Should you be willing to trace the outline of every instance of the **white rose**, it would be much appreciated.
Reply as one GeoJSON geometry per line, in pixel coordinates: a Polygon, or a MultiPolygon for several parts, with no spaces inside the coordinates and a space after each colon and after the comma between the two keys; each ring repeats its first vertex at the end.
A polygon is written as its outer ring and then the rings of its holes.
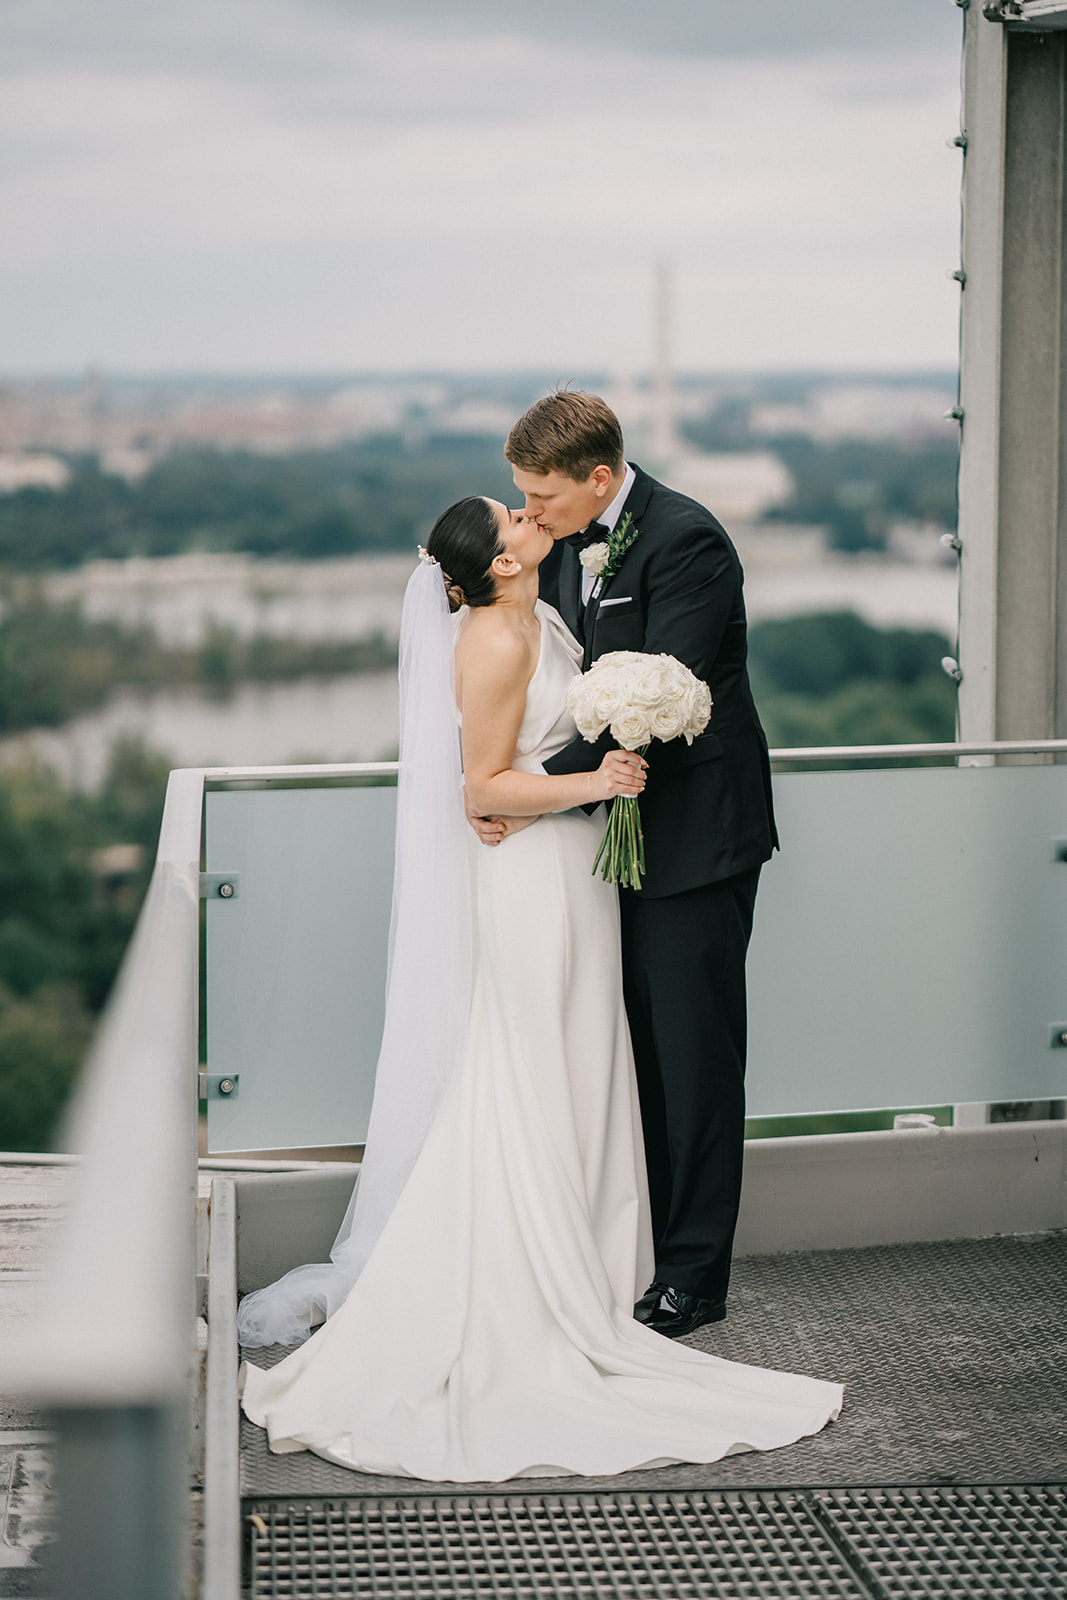
{"type": "Polygon", "coordinates": [[[608,556],[608,543],[595,543],[584,548],[579,554],[580,563],[587,570],[596,575],[602,573],[607,564],[608,556]]]}
{"type": "Polygon", "coordinates": [[[685,734],[690,743],[693,737],[704,731],[710,718],[712,707],[712,699],[707,685],[699,680],[696,680],[689,694],[685,720],[685,734]]]}
{"type": "Polygon", "coordinates": [[[656,707],[663,698],[662,687],[657,673],[649,672],[635,677],[631,690],[631,700],[634,705],[650,710],[656,707]]]}
{"type": "Polygon", "coordinates": [[[593,690],[588,677],[576,677],[569,686],[566,699],[567,708],[571,715],[580,734],[589,741],[595,740],[606,726],[607,720],[598,718],[593,700],[593,690]]]}
{"type": "Polygon", "coordinates": [[[650,726],[653,737],[666,742],[678,737],[684,731],[686,724],[682,709],[677,702],[659,705],[651,714],[650,726]]]}
{"type": "Polygon", "coordinates": [[[651,733],[647,716],[643,711],[636,709],[628,709],[611,723],[611,734],[622,748],[632,750],[650,741],[651,733]]]}
{"type": "Polygon", "coordinates": [[[627,698],[624,686],[617,676],[613,675],[595,687],[592,697],[592,701],[596,714],[605,725],[611,722],[623,709],[627,702],[627,698]]]}

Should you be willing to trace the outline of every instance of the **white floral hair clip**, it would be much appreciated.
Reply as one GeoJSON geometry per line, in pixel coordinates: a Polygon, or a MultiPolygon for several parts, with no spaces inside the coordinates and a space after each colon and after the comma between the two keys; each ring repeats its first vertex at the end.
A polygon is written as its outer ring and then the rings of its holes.
{"type": "Polygon", "coordinates": [[[417,547],[420,562],[426,565],[439,565],[437,558],[433,557],[421,544],[417,547]]]}

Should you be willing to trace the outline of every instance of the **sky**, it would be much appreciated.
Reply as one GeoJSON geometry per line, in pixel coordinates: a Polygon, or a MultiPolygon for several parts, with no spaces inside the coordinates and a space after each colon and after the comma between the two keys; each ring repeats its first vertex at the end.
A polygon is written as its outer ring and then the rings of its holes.
{"type": "Polygon", "coordinates": [[[668,263],[674,287],[674,350],[680,371],[951,368],[957,359],[960,154],[947,146],[958,129],[961,10],[946,0],[282,0],[0,0],[0,375],[76,370],[91,364],[115,371],[536,371],[638,374],[651,364],[653,269],[668,263]]]}

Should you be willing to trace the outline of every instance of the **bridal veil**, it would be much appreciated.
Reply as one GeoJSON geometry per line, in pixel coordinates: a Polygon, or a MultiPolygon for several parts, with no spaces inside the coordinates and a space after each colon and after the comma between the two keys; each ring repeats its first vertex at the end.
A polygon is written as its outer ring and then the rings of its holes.
{"type": "Polygon", "coordinates": [[[423,558],[407,584],[402,615],[399,662],[400,754],[393,895],[384,1025],[364,1160],[328,1263],[298,1266],[277,1282],[242,1299],[238,1314],[239,1339],[245,1348],[304,1342],[316,1323],[333,1314],[345,1300],[375,1246],[415,1164],[462,1051],[468,1027],[473,966],[471,892],[454,674],[454,630],[440,565],[423,558]]]}

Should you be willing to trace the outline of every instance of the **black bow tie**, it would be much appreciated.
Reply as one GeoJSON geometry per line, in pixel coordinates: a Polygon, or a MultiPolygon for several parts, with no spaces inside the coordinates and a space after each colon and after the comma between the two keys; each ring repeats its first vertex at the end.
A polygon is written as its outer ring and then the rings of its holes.
{"type": "Polygon", "coordinates": [[[577,550],[582,550],[595,543],[608,541],[611,531],[604,525],[595,521],[589,524],[587,528],[568,537],[565,542],[577,550]]]}

